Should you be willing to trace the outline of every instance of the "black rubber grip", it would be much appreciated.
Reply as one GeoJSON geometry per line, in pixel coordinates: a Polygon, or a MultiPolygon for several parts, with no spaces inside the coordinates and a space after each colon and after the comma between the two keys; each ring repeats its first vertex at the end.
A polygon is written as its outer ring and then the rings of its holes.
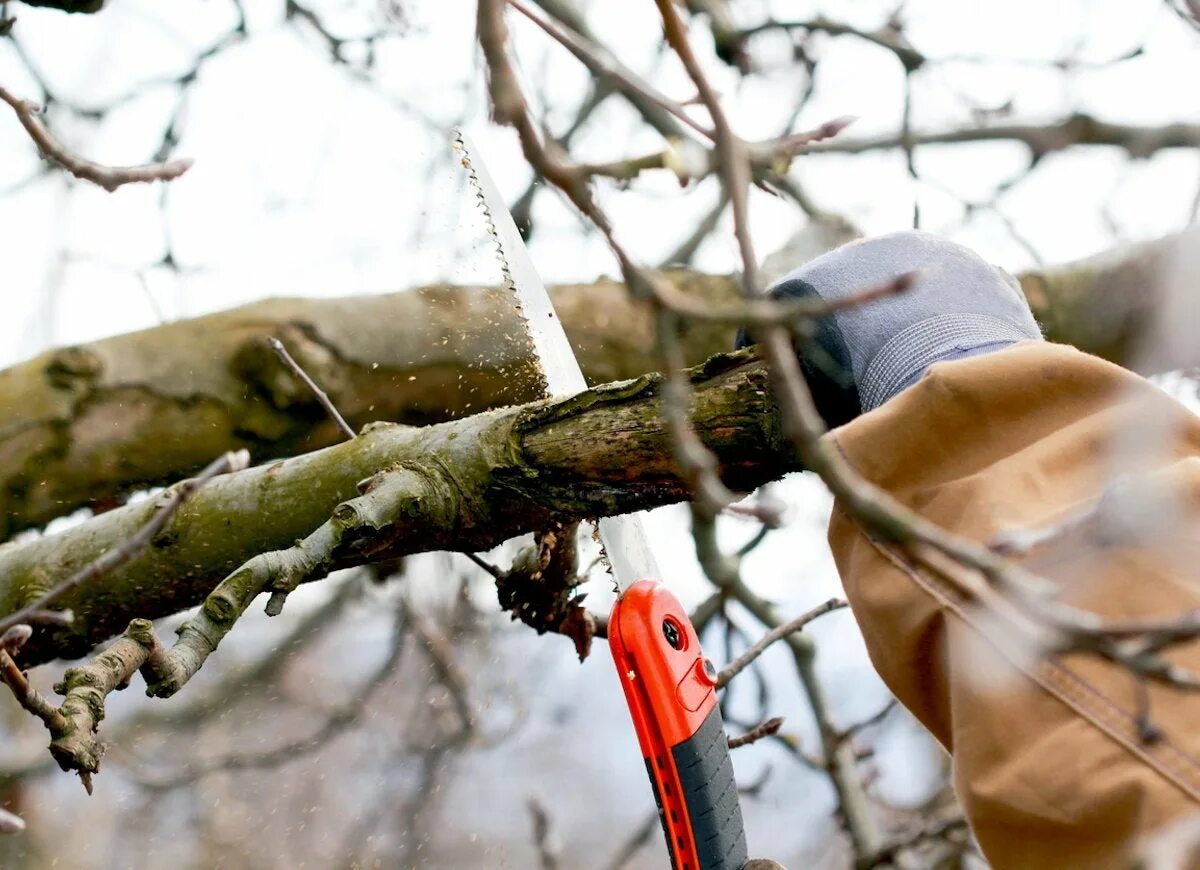
{"type": "Polygon", "coordinates": [[[680,779],[700,863],[699,870],[741,870],[747,859],[747,848],[738,794],[728,747],[728,741],[719,707],[715,707],[691,738],[675,746],[671,750],[680,779]]]}

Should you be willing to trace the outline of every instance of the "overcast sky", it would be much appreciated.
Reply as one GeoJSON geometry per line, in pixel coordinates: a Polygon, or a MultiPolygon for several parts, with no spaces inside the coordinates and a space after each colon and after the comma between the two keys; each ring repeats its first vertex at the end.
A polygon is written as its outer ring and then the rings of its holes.
{"type": "MultiPolygon", "coordinates": [[[[281,25],[280,4],[250,1],[249,38],[205,64],[186,98],[176,155],[195,159],[195,168],[169,188],[130,185],[113,194],[41,169],[35,150],[13,118],[0,113],[0,248],[5,266],[0,364],[9,364],[53,345],[82,341],[273,296],[387,292],[435,281],[496,283],[498,268],[449,147],[449,126],[464,122],[502,188],[514,199],[529,180],[512,132],[487,124],[470,4],[405,0],[397,35],[378,45],[376,68],[364,76],[330,63],[323,41],[303,25],[281,25]],[[178,273],[160,265],[169,242],[178,273]]],[[[1198,37],[1158,0],[1027,0],[1005,3],[912,1],[906,5],[909,39],[930,56],[974,58],[929,66],[914,76],[914,126],[923,130],[969,123],[971,106],[1012,105],[1011,120],[1050,121],[1078,109],[1118,123],[1200,122],[1198,37]],[[1036,61],[1069,56],[1104,62],[1145,44],[1142,57],[1065,75],[1036,61]]],[[[800,159],[793,170],[818,202],[874,234],[910,226],[914,196],[919,197],[924,227],[954,236],[1010,270],[1087,255],[1122,240],[1155,237],[1184,225],[1200,184],[1200,156],[1178,149],[1135,163],[1113,148],[1051,156],[1001,203],[1023,244],[994,212],[965,213],[960,197],[979,201],[1026,164],[1022,147],[999,143],[917,151],[923,183],[913,186],[899,153],[800,159]]],[[[98,123],[54,109],[49,120],[72,148],[99,161],[133,164],[150,158],[179,99],[174,86],[144,85],[185,71],[235,20],[223,0],[115,0],[101,15],[73,16],[11,4],[26,54],[58,95],[85,107],[124,101],[98,123]]],[[[851,39],[819,39],[820,76],[795,130],[848,114],[858,116],[846,137],[896,130],[903,100],[902,68],[890,53],[851,39]]],[[[624,714],[603,653],[580,671],[565,648],[525,634],[512,641],[515,657],[538,656],[563,690],[519,746],[533,754],[560,740],[553,712],[569,702],[600,734],[590,774],[640,765],[619,731],[624,714]]],[[[829,500],[814,481],[790,480],[780,491],[794,506],[792,533],[776,534],[745,566],[761,592],[794,613],[837,593],[839,587],[820,533],[829,500]]],[[[622,190],[602,184],[601,199],[635,255],[654,263],[686,237],[717,196],[712,178],[683,192],[670,174],[657,172],[622,190]]],[[[714,67],[735,124],[749,138],[778,135],[804,82],[785,38],[768,35],[753,44],[762,75],[741,82],[728,68],[714,67]]],[[[611,256],[552,192],[538,197],[533,257],[546,280],[586,280],[613,271],[611,256]]],[[[677,98],[692,93],[681,71],[656,53],[660,38],[650,3],[592,3],[594,29],[624,60],[677,98]]],[[[552,130],[569,125],[588,80],[578,63],[539,32],[513,19],[516,48],[531,96],[548,107],[552,130]]],[[[841,722],[874,712],[885,697],[845,613],[813,626],[841,722]]],[[[662,146],[617,100],[608,101],[577,140],[581,159],[612,159],[662,146]]],[[[829,801],[814,777],[787,775],[765,793],[780,816],[758,816],[750,838],[765,853],[796,838],[769,820],[796,817],[795,806],[829,801]]],[[[680,510],[651,518],[675,587],[689,600],[703,589],[680,510]]],[[[919,796],[922,757],[914,734],[899,728],[886,738],[884,790],[899,800],[919,796]]],[[[888,4],[744,2],[737,6],[752,24],[772,5],[794,18],[826,11],[871,29],[882,22],[888,4]]],[[[794,206],[756,192],[753,213],[757,248],[768,254],[803,224],[794,206]]],[[[313,3],[340,34],[366,33],[380,23],[375,3],[313,3]]],[[[461,802],[485,809],[496,796],[471,784],[498,780],[517,757],[496,754],[458,784],[461,802]]],[[[31,99],[40,91],[11,45],[0,41],[0,84],[31,99]]],[[[720,231],[701,249],[696,265],[715,272],[735,268],[733,238],[720,231]]],[[[613,803],[639,807],[645,786],[638,770],[611,781],[613,803]]],[[[776,657],[781,705],[800,706],[793,679],[776,657]]],[[[730,547],[754,531],[736,520],[721,527],[730,547]]],[[[766,756],[739,755],[739,774],[750,777],[766,756]]],[[[812,738],[811,724],[799,712],[788,723],[812,738]]],[[[562,811],[587,813],[587,800],[562,811]]],[[[364,649],[379,640],[364,630],[364,649]]]]}

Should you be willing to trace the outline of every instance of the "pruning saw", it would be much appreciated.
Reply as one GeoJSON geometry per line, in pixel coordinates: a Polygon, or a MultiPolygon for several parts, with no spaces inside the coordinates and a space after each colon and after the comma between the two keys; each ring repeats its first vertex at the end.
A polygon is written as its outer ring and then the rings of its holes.
{"type": "MultiPolygon", "coordinates": [[[[696,632],[680,602],[656,578],[660,577],[642,522],[635,516],[601,518],[596,525],[619,593],[608,623],[608,638],[653,790],[674,870],[740,870],[747,858],[743,821],[725,731],[716,696],[717,673],[711,662],[703,656],[696,632]]],[[[554,308],[506,204],[484,166],[478,151],[460,131],[453,142],[498,249],[504,283],[513,293],[545,381],[548,398],[567,398],[588,388],[554,308]]]]}

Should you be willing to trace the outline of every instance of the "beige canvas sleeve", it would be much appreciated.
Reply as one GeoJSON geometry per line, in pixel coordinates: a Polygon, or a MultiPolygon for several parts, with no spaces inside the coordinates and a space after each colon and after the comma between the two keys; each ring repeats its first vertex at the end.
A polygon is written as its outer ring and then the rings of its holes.
{"type": "MultiPolygon", "coordinates": [[[[1149,711],[1159,739],[1146,740],[1138,727],[1140,688],[1128,671],[1091,654],[1044,655],[1013,633],[1012,625],[975,603],[951,569],[918,567],[910,557],[870,537],[835,506],[829,541],[875,667],[896,695],[952,754],[955,788],[985,854],[996,868],[1126,868],[1145,837],[1200,807],[1200,693],[1152,683],[1148,687],[1149,711]]],[[[1132,496],[1107,520],[1086,522],[1026,557],[1028,567],[1062,584],[1064,600],[1114,619],[1162,617],[1200,611],[1200,419],[1154,386],[1121,368],[1064,346],[1029,342],[998,353],[933,366],[921,380],[889,403],[828,435],[859,472],[926,517],[964,536],[986,543],[1003,531],[1050,526],[1096,502],[1117,473],[1158,496],[1132,496]]],[[[1168,652],[1167,660],[1200,674],[1200,643],[1189,642],[1168,652]]]]}

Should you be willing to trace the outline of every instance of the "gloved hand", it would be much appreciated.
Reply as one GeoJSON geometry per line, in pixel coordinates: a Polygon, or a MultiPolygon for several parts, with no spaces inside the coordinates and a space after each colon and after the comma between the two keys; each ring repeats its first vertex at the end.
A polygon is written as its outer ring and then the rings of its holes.
{"type": "MultiPolygon", "coordinates": [[[[1021,340],[1042,340],[1041,332],[1015,279],[963,246],[926,232],[904,231],[844,245],[795,269],[769,290],[774,298],[815,297],[833,301],[887,282],[907,272],[919,272],[914,287],[904,292],[840,310],[815,322],[811,336],[797,338],[796,350],[818,409],[832,429],[880,405],[917,380],[932,363],[999,350],[1021,340]]],[[[754,342],[743,329],[736,340],[739,348],[754,342]]]]}

